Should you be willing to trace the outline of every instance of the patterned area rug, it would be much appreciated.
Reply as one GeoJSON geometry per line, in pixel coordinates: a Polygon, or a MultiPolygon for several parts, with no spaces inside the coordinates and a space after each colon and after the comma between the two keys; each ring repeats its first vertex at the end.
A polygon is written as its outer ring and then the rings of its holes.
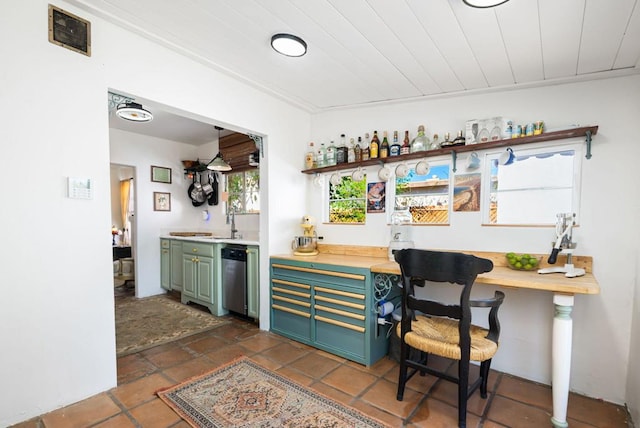
{"type": "Polygon", "coordinates": [[[345,427],[385,427],[382,423],[371,418],[358,411],[308,389],[255,363],[244,356],[213,371],[180,384],[157,392],[158,396],[172,408],[193,427],[225,427],[264,428],[287,427],[293,428],[304,427],[338,428],[345,427]]]}
{"type": "Polygon", "coordinates": [[[226,319],[214,316],[208,312],[182,304],[165,295],[161,295],[140,299],[130,296],[116,296],[115,301],[116,347],[117,357],[123,356],[218,327],[231,322],[226,319]]]}

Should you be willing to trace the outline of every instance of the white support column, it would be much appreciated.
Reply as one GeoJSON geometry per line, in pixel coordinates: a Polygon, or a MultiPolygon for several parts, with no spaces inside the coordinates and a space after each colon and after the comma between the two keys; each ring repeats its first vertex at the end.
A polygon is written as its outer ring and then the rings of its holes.
{"type": "Polygon", "coordinates": [[[570,377],[572,342],[572,321],[571,314],[574,303],[574,295],[568,295],[555,293],[553,299],[555,310],[553,325],[552,342],[552,384],[553,406],[553,415],[551,419],[552,425],[556,428],[568,428],[567,411],[570,377]]]}

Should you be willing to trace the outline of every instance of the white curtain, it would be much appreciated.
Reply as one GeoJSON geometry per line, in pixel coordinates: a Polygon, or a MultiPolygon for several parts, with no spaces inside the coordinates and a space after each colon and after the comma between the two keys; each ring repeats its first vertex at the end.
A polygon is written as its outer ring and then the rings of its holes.
{"type": "Polygon", "coordinates": [[[131,191],[132,190],[131,185],[132,179],[120,180],[120,188],[121,216],[123,228],[123,232],[121,240],[121,244],[126,245],[130,245],[130,237],[129,233],[130,229],[129,217],[130,213],[131,191]]]}

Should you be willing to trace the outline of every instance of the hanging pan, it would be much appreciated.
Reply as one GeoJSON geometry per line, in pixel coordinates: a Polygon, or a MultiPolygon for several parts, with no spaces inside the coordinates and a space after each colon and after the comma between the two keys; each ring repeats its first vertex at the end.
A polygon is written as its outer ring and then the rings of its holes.
{"type": "Polygon", "coordinates": [[[192,205],[197,207],[203,205],[206,199],[201,183],[199,181],[199,174],[197,174],[198,178],[197,180],[194,175],[194,183],[190,186],[190,190],[189,194],[192,201],[192,205]]]}

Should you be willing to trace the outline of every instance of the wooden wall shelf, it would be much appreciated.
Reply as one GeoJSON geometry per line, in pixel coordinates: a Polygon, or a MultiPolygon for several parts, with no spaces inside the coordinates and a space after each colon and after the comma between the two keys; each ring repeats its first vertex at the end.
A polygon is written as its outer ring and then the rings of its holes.
{"type": "Polygon", "coordinates": [[[302,170],[301,172],[307,174],[324,173],[373,165],[384,163],[399,162],[410,160],[444,155],[449,154],[453,154],[454,158],[459,153],[483,150],[504,147],[558,140],[580,137],[585,137],[587,144],[587,151],[586,156],[588,160],[591,156],[591,137],[597,134],[598,126],[586,126],[557,131],[549,132],[537,135],[480,143],[471,145],[457,146],[426,151],[391,157],[371,159],[366,161],[347,163],[317,168],[302,170]]]}

